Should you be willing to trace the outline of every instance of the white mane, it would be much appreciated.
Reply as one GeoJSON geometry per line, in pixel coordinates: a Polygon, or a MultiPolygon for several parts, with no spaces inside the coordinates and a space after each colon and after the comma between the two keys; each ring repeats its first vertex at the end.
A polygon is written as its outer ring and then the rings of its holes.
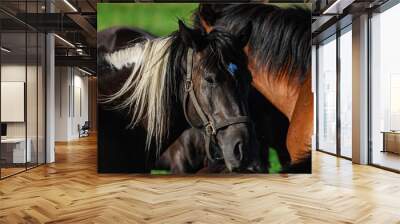
{"type": "Polygon", "coordinates": [[[169,114],[166,113],[166,104],[164,96],[168,91],[166,91],[166,73],[169,55],[169,48],[172,40],[169,36],[168,38],[159,38],[151,40],[146,40],[131,47],[112,53],[106,55],[105,60],[118,69],[134,65],[131,74],[119,91],[105,98],[104,102],[107,103],[122,99],[122,102],[114,107],[116,109],[123,109],[128,108],[132,116],[130,126],[131,128],[136,126],[141,122],[147,122],[146,129],[147,127],[146,149],[149,149],[153,137],[159,151],[163,139],[168,135],[169,114]]]}

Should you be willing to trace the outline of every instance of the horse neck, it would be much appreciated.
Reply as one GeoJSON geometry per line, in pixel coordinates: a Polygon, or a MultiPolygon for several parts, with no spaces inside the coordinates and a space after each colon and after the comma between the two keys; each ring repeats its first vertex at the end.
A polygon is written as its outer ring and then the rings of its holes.
{"type": "Polygon", "coordinates": [[[284,78],[280,79],[275,79],[272,75],[267,72],[261,71],[250,66],[249,70],[251,71],[253,80],[252,85],[265,97],[279,110],[291,121],[292,117],[294,111],[301,87],[301,84],[293,83],[284,78]]]}

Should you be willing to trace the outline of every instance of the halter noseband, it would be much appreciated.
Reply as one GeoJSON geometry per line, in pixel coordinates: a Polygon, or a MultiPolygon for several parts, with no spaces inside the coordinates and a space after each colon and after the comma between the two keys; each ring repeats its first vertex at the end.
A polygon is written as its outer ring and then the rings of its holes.
{"type": "MultiPolygon", "coordinates": [[[[239,116],[234,118],[228,119],[222,122],[216,123],[213,118],[213,117],[203,111],[196,97],[195,92],[193,88],[192,73],[193,53],[193,49],[189,48],[187,58],[187,69],[186,78],[184,82],[184,91],[183,108],[185,117],[190,126],[194,128],[200,129],[204,129],[206,136],[205,148],[208,159],[213,162],[214,159],[210,151],[210,146],[212,143],[217,146],[215,139],[218,131],[223,128],[232,125],[243,123],[249,123],[250,121],[249,116],[239,116]],[[196,126],[191,122],[187,113],[187,104],[189,99],[191,100],[196,112],[200,118],[202,122],[201,126],[196,126]]],[[[223,160],[222,153],[219,149],[216,153],[216,160],[223,160]]]]}

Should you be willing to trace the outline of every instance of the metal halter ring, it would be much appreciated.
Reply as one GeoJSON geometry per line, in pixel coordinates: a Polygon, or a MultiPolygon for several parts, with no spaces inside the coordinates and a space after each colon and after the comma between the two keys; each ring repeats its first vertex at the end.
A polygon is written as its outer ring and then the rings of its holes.
{"type": "Polygon", "coordinates": [[[184,84],[185,91],[188,92],[193,88],[193,84],[192,80],[186,80],[184,84]]]}
{"type": "Polygon", "coordinates": [[[215,135],[216,133],[216,131],[214,125],[212,123],[208,123],[205,127],[205,131],[207,135],[215,135]]]}

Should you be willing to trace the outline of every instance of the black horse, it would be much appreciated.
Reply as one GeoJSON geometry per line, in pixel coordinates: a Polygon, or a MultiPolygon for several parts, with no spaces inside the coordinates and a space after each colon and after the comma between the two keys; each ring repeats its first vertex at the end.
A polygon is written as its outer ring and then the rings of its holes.
{"type": "MultiPolygon", "coordinates": [[[[99,91],[103,96],[99,116],[100,130],[107,130],[99,134],[99,160],[106,159],[102,157],[102,151],[110,147],[109,138],[120,134],[141,143],[132,144],[148,150],[147,155],[153,155],[144,163],[151,166],[146,166],[139,171],[147,171],[153,167],[158,155],[164,151],[184,130],[190,127],[199,129],[206,135],[206,141],[204,147],[210,160],[223,161],[229,171],[253,170],[253,160],[258,157],[251,151],[257,147],[253,127],[248,116],[247,94],[251,81],[251,77],[247,68],[247,60],[242,48],[247,44],[251,29],[250,25],[234,36],[222,31],[216,30],[207,34],[187,27],[179,21],[179,30],[168,37],[160,38],[141,38],[134,40],[129,47],[121,48],[111,53],[106,52],[111,50],[99,44],[99,91]],[[115,123],[120,131],[122,123],[128,122],[133,131],[142,127],[140,132],[131,132],[131,136],[126,136],[127,133],[112,133],[114,125],[109,123],[115,123]],[[211,156],[210,150],[216,148],[218,152],[211,156]],[[118,87],[109,89],[110,83],[118,87]],[[107,124],[111,127],[100,127],[107,124]]],[[[137,153],[140,149],[131,149],[137,153]]]]}

